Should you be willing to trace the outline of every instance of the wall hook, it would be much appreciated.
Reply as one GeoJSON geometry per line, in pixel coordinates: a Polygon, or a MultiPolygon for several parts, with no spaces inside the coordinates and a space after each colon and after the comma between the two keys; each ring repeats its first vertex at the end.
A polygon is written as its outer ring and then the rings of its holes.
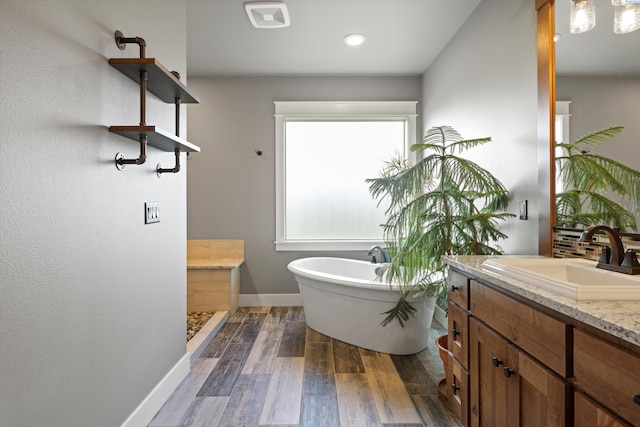
{"type": "Polygon", "coordinates": [[[260,150],[256,150],[255,152],[258,156],[262,156],[263,152],[260,150]]]}

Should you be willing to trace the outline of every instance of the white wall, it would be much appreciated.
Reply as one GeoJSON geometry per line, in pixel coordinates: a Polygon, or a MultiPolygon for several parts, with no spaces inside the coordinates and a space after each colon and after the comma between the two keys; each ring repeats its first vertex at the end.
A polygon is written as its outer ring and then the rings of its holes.
{"type": "Polygon", "coordinates": [[[425,130],[433,126],[451,125],[465,138],[492,137],[492,142],[468,151],[466,155],[490,171],[503,182],[513,197],[509,212],[518,213],[517,200],[529,200],[529,218],[526,222],[515,218],[503,224],[500,229],[509,236],[508,240],[501,241],[500,245],[507,254],[536,254],[538,250],[537,152],[536,144],[537,134],[536,116],[537,112],[536,47],[536,15],[533,0],[483,0],[423,76],[423,126],[425,130]]]}
{"type": "MultiPolygon", "coordinates": [[[[186,7],[184,1],[162,0],[0,0],[0,72],[2,95],[0,110],[0,333],[0,426],[120,426],[156,385],[186,353],[185,336],[186,173],[156,177],[155,164],[172,165],[174,155],[149,148],[147,163],[117,171],[112,162],[117,151],[137,158],[139,144],[108,132],[108,125],[136,125],[139,120],[139,87],[106,63],[109,57],[138,56],[137,45],[120,52],[114,44],[114,31],[119,29],[127,36],[141,36],[147,41],[147,56],[156,57],[168,68],[186,74],[186,7]],[[160,201],[161,223],[144,226],[143,202],[160,201]]],[[[148,96],[148,121],[173,132],[174,108],[148,96]]]]}
{"type": "Polygon", "coordinates": [[[192,78],[189,83],[201,98],[202,104],[189,107],[189,134],[192,141],[202,147],[202,153],[192,156],[189,161],[188,186],[188,239],[244,239],[246,263],[241,268],[241,294],[298,294],[298,288],[293,275],[285,268],[291,260],[302,257],[324,255],[366,259],[366,252],[323,253],[305,252],[276,252],[274,247],[275,225],[274,101],[325,100],[420,100],[420,77],[231,77],[227,78],[192,78]],[[255,150],[262,150],[263,156],[257,156],[255,150]]]}

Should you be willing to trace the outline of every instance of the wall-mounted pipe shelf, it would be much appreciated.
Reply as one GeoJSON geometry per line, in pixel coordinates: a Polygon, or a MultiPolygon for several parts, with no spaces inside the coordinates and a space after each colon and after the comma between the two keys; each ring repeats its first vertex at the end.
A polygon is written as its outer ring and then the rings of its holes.
{"type": "Polygon", "coordinates": [[[164,151],[173,152],[176,148],[183,152],[200,152],[200,147],[197,146],[156,126],[150,125],[145,126],[110,126],[109,131],[133,140],[139,141],[142,136],[147,136],[147,144],[164,151]]]}
{"type": "Polygon", "coordinates": [[[189,91],[189,89],[182,83],[155,58],[111,58],[108,63],[117,69],[135,82],[140,84],[140,71],[147,71],[147,90],[162,100],[167,103],[174,103],[176,99],[180,99],[182,103],[200,103],[199,99],[189,91]]]}
{"type": "Polygon", "coordinates": [[[109,60],[109,64],[140,85],[140,120],[139,125],[129,126],[110,126],[109,131],[139,142],[140,146],[140,156],[136,159],[126,159],[122,153],[117,153],[115,159],[116,166],[120,171],[128,164],[142,165],[146,160],[146,146],[150,145],[164,151],[173,151],[175,156],[175,167],[167,169],[163,168],[158,164],[156,171],[159,177],[164,173],[177,173],[180,169],[180,152],[199,152],[200,148],[179,137],[180,119],[180,103],[199,103],[199,99],[179,80],[180,76],[177,72],[168,70],[154,58],[145,58],[146,42],[140,37],[125,38],[119,30],[115,32],[115,42],[119,49],[124,50],[129,43],[137,43],[140,48],[140,58],[113,58],[109,60]],[[175,104],[175,135],[155,126],[146,124],[146,94],[147,90],[165,102],[175,104]]]}

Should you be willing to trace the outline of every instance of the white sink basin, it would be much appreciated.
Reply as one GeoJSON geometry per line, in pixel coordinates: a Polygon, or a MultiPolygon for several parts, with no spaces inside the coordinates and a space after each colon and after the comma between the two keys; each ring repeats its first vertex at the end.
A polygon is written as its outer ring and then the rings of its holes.
{"type": "Polygon", "coordinates": [[[581,259],[543,258],[493,258],[483,262],[482,268],[489,271],[513,278],[525,283],[573,300],[640,300],[640,275],[629,275],[595,268],[597,262],[581,259]]]}

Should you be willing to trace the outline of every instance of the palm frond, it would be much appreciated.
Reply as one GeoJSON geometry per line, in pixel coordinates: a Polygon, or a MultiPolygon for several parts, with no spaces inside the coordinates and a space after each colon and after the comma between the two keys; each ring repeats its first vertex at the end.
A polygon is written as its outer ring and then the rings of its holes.
{"type": "Polygon", "coordinates": [[[566,191],[556,194],[556,221],[558,225],[571,227],[601,224],[627,229],[637,230],[635,214],[640,214],[640,172],[607,157],[591,153],[585,147],[593,147],[609,141],[621,132],[623,127],[615,126],[587,134],[570,144],[558,144],[567,155],[557,156],[557,169],[566,191]],[[608,193],[616,193],[627,207],[610,199],[608,193]]]}
{"type": "Polygon", "coordinates": [[[404,323],[414,316],[417,309],[414,307],[406,300],[408,292],[404,292],[395,305],[391,310],[381,313],[387,315],[382,322],[382,326],[385,326],[394,320],[398,320],[401,326],[404,327],[404,323]]]}
{"type": "Polygon", "coordinates": [[[622,126],[614,126],[589,133],[584,135],[576,140],[571,145],[575,147],[581,144],[584,144],[591,147],[594,147],[602,143],[608,142],[621,132],[625,128],[622,126]]]}

